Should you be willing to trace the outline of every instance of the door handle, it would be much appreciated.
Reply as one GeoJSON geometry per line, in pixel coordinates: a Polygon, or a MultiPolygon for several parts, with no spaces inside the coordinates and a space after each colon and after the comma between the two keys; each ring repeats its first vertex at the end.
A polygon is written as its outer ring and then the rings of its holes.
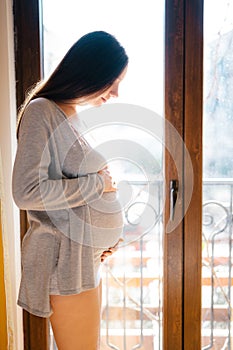
{"type": "Polygon", "coordinates": [[[173,221],[174,219],[175,212],[175,208],[177,200],[178,192],[178,180],[171,180],[170,183],[170,220],[173,221]]]}

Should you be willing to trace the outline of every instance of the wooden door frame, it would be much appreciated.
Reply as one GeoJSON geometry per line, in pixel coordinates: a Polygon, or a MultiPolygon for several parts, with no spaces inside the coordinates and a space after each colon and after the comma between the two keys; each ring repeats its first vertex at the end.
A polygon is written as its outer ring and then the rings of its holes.
{"type": "MultiPolygon", "coordinates": [[[[182,327],[183,321],[183,222],[182,220],[172,232],[167,233],[167,227],[170,217],[170,202],[169,204],[170,180],[178,180],[178,170],[183,167],[183,147],[174,140],[173,130],[166,123],[171,123],[183,140],[184,109],[183,111],[184,86],[184,1],[165,0],[165,117],[166,121],[165,126],[165,197],[166,199],[164,217],[164,272],[163,289],[164,293],[163,304],[163,349],[168,350],[181,350],[183,342],[183,331],[182,327]],[[172,149],[176,150],[172,156],[169,151],[172,149]]],[[[176,210],[175,217],[181,216],[183,211],[182,204],[182,197],[176,202],[176,210]]],[[[182,193],[183,181],[183,173],[179,178],[179,193],[182,193]]]]}
{"type": "Polygon", "coordinates": [[[176,129],[182,138],[191,158],[193,175],[193,192],[189,207],[182,221],[171,233],[166,234],[166,224],[169,220],[170,211],[169,196],[169,183],[171,179],[177,179],[177,169],[181,170],[182,174],[179,185],[181,196],[181,200],[177,202],[176,210],[178,215],[184,211],[185,194],[190,185],[189,171],[182,146],[176,144],[170,133],[170,129],[165,128],[165,136],[167,149],[172,148],[176,150],[175,160],[166,150],[165,157],[166,202],[164,220],[165,224],[164,247],[164,344],[164,350],[194,350],[201,349],[201,268],[202,224],[202,116],[203,72],[203,0],[166,0],[165,45],[165,117],[176,129]]]}
{"type": "MultiPolygon", "coordinates": [[[[164,350],[179,350],[183,349],[196,350],[201,348],[201,243],[201,218],[202,170],[201,166],[202,156],[202,117],[203,41],[203,0],[166,0],[165,49],[165,111],[166,119],[171,122],[184,140],[192,160],[194,175],[194,184],[195,188],[189,208],[183,220],[172,233],[164,234],[164,256],[169,256],[164,265],[164,350]]],[[[40,0],[14,0],[15,51],[16,59],[17,101],[18,108],[22,103],[25,96],[25,91],[42,77],[41,54],[40,0]]],[[[46,319],[34,316],[24,311],[24,349],[37,350],[48,350],[49,344],[49,334],[48,323],[46,319]]],[[[165,162],[167,170],[166,175],[166,186],[169,186],[169,180],[177,177],[176,165],[183,167],[183,150],[178,148],[176,153],[177,157],[172,160],[170,154],[166,151],[165,162]]],[[[21,210],[21,235],[23,236],[27,229],[27,221],[25,212],[21,210]]],[[[183,193],[188,181],[187,173],[184,166],[183,174],[179,185],[183,193]]],[[[166,140],[168,147],[177,147],[166,129],[166,140]]],[[[165,222],[168,221],[170,208],[167,200],[165,211],[165,222]]],[[[177,211],[183,211],[182,200],[178,205],[177,211]]]]}
{"type": "MultiPolygon", "coordinates": [[[[41,53],[42,53],[41,46],[41,21],[40,0],[14,0],[13,3],[15,40],[15,55],[16,85],[17,107],[20,107],[24,100],[26,91],[36,82],[40,80],[42,76],[41,53]]],[[[49,324],[47,319],[35,316],[23,310],[24,347],[25,350],[49,350],[49,324]]],[[[21,237],[22,239],[27,230],[28,226],[27,219],[25,211],[20,211],[20,227],[21,237]]]]}
{"type": "MultiPolygon", "coordinates": [[[[185,87],[184,96],[184,140],[192,161],[193,173],[193,192],[191,202],[184,218],[184,283],[183,306],[183,349],[187,349],[192,350],[201,349],[201,292],[202,282],[201,278],[202,264],[202,131],[203,109],[203,6],[204,0],[187,0],[185,8],[185,59],[184,82],[185,87]]],[[[190,185],[189,180],[189,172],[184,163],[184,170],[185,184],[186,188],[190,185]]]]}

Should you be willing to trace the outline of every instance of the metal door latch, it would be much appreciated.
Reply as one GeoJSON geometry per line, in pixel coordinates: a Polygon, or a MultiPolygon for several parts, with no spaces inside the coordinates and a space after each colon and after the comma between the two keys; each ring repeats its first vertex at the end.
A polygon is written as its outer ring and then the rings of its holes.
{"type": "Polygon", "coordinates": [[[173,221],[174,219],[175,212],[175,208],[177,200],[178,192],[178,180],[171,180],[170,183],[170,220],[173,221]]]}

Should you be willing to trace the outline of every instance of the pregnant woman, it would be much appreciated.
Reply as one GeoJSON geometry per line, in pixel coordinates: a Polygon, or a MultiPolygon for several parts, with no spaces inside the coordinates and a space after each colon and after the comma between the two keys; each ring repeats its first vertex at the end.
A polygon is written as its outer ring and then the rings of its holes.
{"type": "Polygon", "coordinates": [[[119,43],[114,36],[102,31],[96,31],[83,36],[72,46],[55,70],[47,80],[38,84],[27,97],[19,113],[18,132],[18,146],[13,173],[13,196],[18,207],[27,211],[29,228],[22,242],[22,276],[18,300],[18,304],[30,313],[42,317],[49,317],[57,345],[59,350],[99,350],[99,341],[101,298],[101,283],[100,268],[101,262],[117,248],[122,232],[123,223],[121,210],[105,159],[89,145],[79,129],[79,118],[76,111],[78,106],[86,104],[95,107],[100,106],[112,97],[118,97],[118,88],[126,73],[128,62],[128,58],[123,47],[119,43]]]}

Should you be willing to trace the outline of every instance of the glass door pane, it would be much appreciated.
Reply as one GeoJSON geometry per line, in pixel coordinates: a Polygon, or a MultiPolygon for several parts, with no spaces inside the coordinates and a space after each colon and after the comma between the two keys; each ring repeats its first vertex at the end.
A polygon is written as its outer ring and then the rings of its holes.
{"type": "Polygon", "coordinates": [[[233,141],[232,137],[233,127],[233,101],[232,97],[233,87],[233,67],[232,63],[233,53],[233,0],[204,0],[204,7],[204,124],[204,160],[203,169],[204,173],[203,190],[203,247],[202,262],[203,266],[202,285],[202,349],[232,349],[233,345],[232,336],[232,243],[233,175],[233,141]]]}
{"type": "MultiPolygon", "coordinates": [[[[135,349],[157,350],[162,349],[162,269],[163,252],[162,248],[163,234],[162,212],[163,208],[163,150],[161,140],[153,131],[156,123],[163,117],[164,63],[164,1],[156,1],[150,0],[146,2],[121,0],[114,2],[107,0],[67,1],[43,0],[43,24],[44,76],[48,76],[70,46],[85,33],[96,30],[104,30],[114,35],[126,49],[129,57],[129,66],[127,75],[120,88],[120,97],[112,102],[129,108],[129,112],[133,113],[132,106],[137,106],[134,125],[126,122],[117,120],[97,126],[87,136],[90,142],[96,147],[121,141],[124,156],[115,157],[109,164],[114,177],[119,185],[126,183],[132,194],[131,199],[124,207],[124,241],[118,251],[104,263],[102,272],[103,280],[102,324],[101,335],[101,350],[110,349],[130,350],[135,349]],[[143,121],[149,114],[154,121],[153,130],[143,125],[143,121]]],[[[85,119],[85,109],[79,115],[85,119]]],[[[51,350],[57,348],[52,340],[51,350]]],[[[109,150],[104,147],[103,151],[109,150]]]]}

